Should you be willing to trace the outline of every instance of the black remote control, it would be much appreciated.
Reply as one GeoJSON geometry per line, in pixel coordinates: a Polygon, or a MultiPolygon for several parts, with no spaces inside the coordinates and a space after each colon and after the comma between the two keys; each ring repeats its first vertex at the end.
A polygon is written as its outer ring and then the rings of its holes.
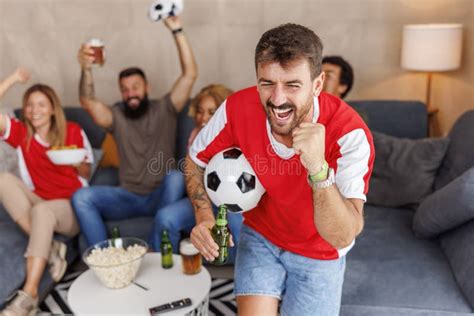
{"type": "Polygon", "coordinates": [[[165,304],[154,307],[149,309],[151,316],[164,313],[177,309],[186,307],[192,305],[192,302],[190,298],[186,298],[184,299],[165,304]]]}

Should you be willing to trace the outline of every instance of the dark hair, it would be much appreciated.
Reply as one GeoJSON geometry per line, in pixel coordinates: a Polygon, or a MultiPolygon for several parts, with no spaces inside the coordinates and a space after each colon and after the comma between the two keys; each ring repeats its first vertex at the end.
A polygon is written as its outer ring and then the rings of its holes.
{"type": "Polygon", "coordinates": [[[123,70],[119,73],[119,81],[124,78],[127,77],[134,75],[138,75],[143,78],[146,84],[147,80],[145,74],[143,70],[137,67],[131,67],[123,70]]]}
{"type": "Polygon", "coordinates": [[[353,85],[354,77],[353,70],[350,64],[340,56],[325,56],[322,61],[322,64],[327,63],[338,66],[341,68],[340,76],[339,81],[342,85],[346,85],[348,87],[347,88],[343,94],[341,95],[341,99],[342,99],[348,94],[351,89],[353,85]]]}
{"type": "Polygon", "coordinates": [[[269,62],[277,62],[284,67],[289,63],[295,60],[303,58],[308,60],[311,73],[311,79],[313,80],[321,73],[322,63],[322,54],[323,46],[319,37],[311,30],[303,26],[296,24],[288,23],[269,30],[262,35],[256,47],[255,56],[255,67],[257,68],[258,64],[269,62]]]}

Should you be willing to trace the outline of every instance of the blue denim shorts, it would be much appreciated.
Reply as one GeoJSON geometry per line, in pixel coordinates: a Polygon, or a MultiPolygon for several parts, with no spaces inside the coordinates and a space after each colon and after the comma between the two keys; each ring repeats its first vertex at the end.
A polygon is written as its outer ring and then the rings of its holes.
{"type": "Polygon", "coordinates": [[[341,296],[345,267],[345,257],[333,260],[320,260],[304,257],[284,250],[274,245],[257,232],[246,225],[242,225],[235,268],[235,285],[234,292],[235,296],[252,295],[261,295],[274,297],[281,300],[280,315],[326,315],[331,316],[339,314],[341,296]]]}

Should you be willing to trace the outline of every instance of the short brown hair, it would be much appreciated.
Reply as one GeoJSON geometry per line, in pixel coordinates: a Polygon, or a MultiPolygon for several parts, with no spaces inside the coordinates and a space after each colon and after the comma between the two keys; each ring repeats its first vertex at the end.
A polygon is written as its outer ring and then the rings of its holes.
{"type": "Polygon", "coordinates": [[[197,106],[205,96],[210,96],[214,101],[218,107],[229,95],[233,93],[233,91],[225,86],[220,84],[211,84],[201,89],[201,90],[194,98],[191,103],[189,110],[188,115],[194,118],[196,114],[197,106]]]}
{"type": "Polygon", "coordinates": [[[321,73],[322,67],[322,54],[323,46],[319,37],[311,30],[303,26],[296,24],[288,23],[269,30],[262,35],[256,47],[255,56],[255,67],[257,68],[258,64],[270,62],[277,62],[284,67],[289,63],[295,60],[302,59],[306,59],[309,63],[312,81],[321,73]]]}
{"type": "Polygon", "coordinates": [[[28,133],[27,140],[29,144],[33,135],[35,131],[31,123],[26,120],[24,113],[25,108],[27,104],[29,98],[31,94],[35,92],[39,92],[46,96],[50,102],[53,108],[53,115],[51,118],[51,123],[49,131],[47,137],[48,137],[47,141],[49,142],[51,146],[64,146],[66,135],[66,120],[65,115],[58,96],[54,90],[49,86],[42,84],[35,84],[28,89],[24,94],[23,98],[22,117],[27,128],[28,133]]]}

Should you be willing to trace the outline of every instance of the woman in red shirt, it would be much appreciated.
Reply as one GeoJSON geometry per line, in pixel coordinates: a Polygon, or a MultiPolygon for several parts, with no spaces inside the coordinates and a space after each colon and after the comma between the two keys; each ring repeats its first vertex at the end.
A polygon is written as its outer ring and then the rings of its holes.
{"type": "MultiPolygon", "coordinates": [[[[19,168],[21,179],[10,173],[0,173],[0,201],[11,217],[30,238],[25,254],[26,262],[26,279],[23,287],[2,312],[2,315],[28,315],[36,310],[38,302],[38,287],[46,266],[49,264],[49,271],[53,280],[59,281],[65,273],[67,263],[65,259],[67,245],[53,239],[54,232],[71,237],[80,231],[69,199],[76,190],[86,185],[92,161],[92,151],[84,131],[75,123],[67,122],[57,94],[50,87],[40,84],[35,84],[26,91],[23,98],[22,117],[21,121],[0,113],[0,138],[17,150],[19,161],[19,168]],[[88,152],[84,161],[77,165],[56,165],[51,162],[45,153],[54,146],[74,146],[78,148],[86,148],[88,152]]],[[[0,84],[0,96],[14,84],[28,82],[29,73],[23,69],[18,69],[0,84]]]]}

